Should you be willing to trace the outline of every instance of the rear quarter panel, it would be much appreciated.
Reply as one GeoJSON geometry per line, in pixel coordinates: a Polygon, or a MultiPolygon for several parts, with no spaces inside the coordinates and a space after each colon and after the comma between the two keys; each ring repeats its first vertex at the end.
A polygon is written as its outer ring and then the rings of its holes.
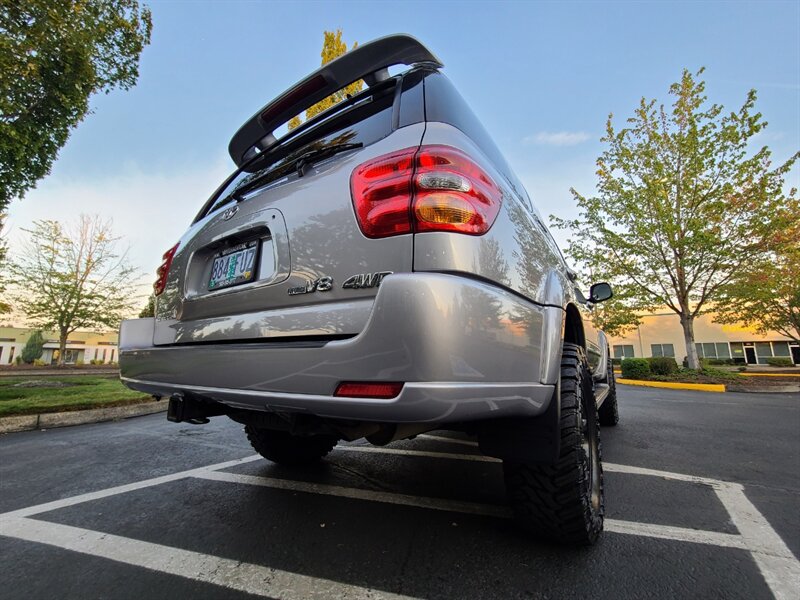
{"type": "Polygon", "coordinates": [[[459,272],[481,278],[509,289],[539,304],[564,306],[575,297],[566,276],[567,268],[541,217],[526,196],[522,196],[494,167],[478,146],[465,134],[453,126],[442,123],[428,123],[422,144],[441,144],[453,146],[475,157],[482,157],[483,166],[488,166],[489,173],[503,190],[503,202],[496,221],[488,232],[481,236],[475,236],[442,232],[416,233],[414,243],[414,270],[421,271],[459,272]]]}

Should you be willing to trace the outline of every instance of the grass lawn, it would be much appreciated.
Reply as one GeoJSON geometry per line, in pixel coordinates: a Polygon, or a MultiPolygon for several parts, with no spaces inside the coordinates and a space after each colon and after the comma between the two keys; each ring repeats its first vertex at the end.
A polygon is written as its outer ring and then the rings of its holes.
{"type": "Polygon", "coordinates": [[[82,376],[48,377],[39,379],[34,376],[0,378],[0,417],[7,416],[67,411],[134,404],[149,400],[151,397],[124,387],[116,377],[82,376]]]}

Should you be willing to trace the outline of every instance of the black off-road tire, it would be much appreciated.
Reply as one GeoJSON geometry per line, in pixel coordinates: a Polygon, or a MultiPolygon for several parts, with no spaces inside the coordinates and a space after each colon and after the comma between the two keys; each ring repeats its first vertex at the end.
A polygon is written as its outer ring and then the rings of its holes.
{"type": "Polygon", "coordinates": [[[332,450],[338,441],[335,437],[326,435],[296,436],[285,431],[257,428],[251,425],[245,425],[245,432],[253,448],[266,459],[279,464],[289,466],[299,466],[311,464],[318,461],[332,450]]]}
{"type": "Polygon", "coordinates": [[[607,359],[607,376],[604,382],[609,386],[609,391],[603,403],[598,410],[599,421],[602,427],[616,426],[619,421],[618,406],[616,390],[615,375],[613,370],[613,366],[610,356],[607,359]]]}
{"type": "Polygon", "coordinates": [[[570,545],[592,545],[602,533],[604,513],[603,476],[598,420],[591,375],[583,348],[565,342],[561,362],[560,394],[560,427],[561,445],[559,458],[555,464],[550,465],[504,460],[504,471],[507,493],[518,523],[525,529],[537,537],[570,545]]]}

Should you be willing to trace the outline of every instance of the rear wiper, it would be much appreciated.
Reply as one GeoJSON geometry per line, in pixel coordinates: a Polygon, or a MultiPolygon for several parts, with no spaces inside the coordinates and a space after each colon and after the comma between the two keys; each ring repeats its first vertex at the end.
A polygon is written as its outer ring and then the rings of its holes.
{"type": "MultiPolygon", "coordinates": [[[[305,169],[313,163],[341,152],[362,147],[363,143],[341,143],[317,149],[304,153],[294,160],[294,169],[296,169],[300,178],[305,174],[305,169]]],[[[257,175],[251,180],[232,191],[229,196],[215,206],[214,209],[228,203],[233,200],[240,202],[246,194],[262,185],[263,180],[286,168],[287,164],[284,163],[263,172],[257,175]]]]}
{"type": "Polygon", "coordinates": [[[294,166],[299,177],[303,177],[306,173],[306,169],[316,162],[323,159],[328,158],[336,154],[350,150],[363,147],[363,143],[341,143],[317,149],[304,153],[296,159],[294,166]]]}

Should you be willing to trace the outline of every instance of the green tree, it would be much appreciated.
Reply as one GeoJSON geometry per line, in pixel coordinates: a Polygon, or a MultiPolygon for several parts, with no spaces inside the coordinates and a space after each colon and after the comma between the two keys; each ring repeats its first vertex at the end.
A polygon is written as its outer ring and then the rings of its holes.
{"type": "MultiPolygon", "coordinates": [[[[310,119],[338,103],[361,91],[363,87],[363,80],[357,80],[308,108],[305,112],[306,120],[310,119]]],[[[324,39],[321,54],[321,65],[325,65],[348,51],[347,45],[342,39],[342,30],[338,28],[336,32],[324,31],[324,39]]],[[[303,123],[299,115],[292,118],[287,124],[290,131],[303,123]]],[[[359,45],[355,41],[349,49],[354,49],[359,45]]]]}
{"type": "Polygon", "coordinates": [[[82,215],[74,226],[66,227],[54,220],[35,221],[32,230],[23,230],[30,234],[30,239],[21,246],[21,251],[9,259],[9,270],[13,279],[12,297],[16,307],[23,312],[31,323],[43,329],[56,331],[59,336],[59,364],[63,364],[67,339],[70,334],[80,328],[117,328],[122,318],[131,312],[136,302],[136,270],[128,264],[126,254],[117,251],[118,238],[114,237],[110,222],[82,215]]]}
{"type": "Polygon", "coordinates": [[[10,313],[11,307],[7,301],[5,292],[6,288],[5,278],[7,247],[7,243],[3,233],[4,222],[6,215],[0,212],[0,314],[10,313]]]}
{"type": "Polygon", "coordinates": [[[708,103],[700,70],[696,75],[684,70],[681,80],[668,89],[673,99],[671,110],[643,98],[625,127],[617,131],[609,115],[603,142],[608,145],[597,161],[597,196],[587,197],[571,189],[581,215],[572,221],[551,217],[555,226],[571,231],[568,254],[599,280],[609,280],[615,287],[617,312],[612,304],[603,308],[604,318],[620,327],[637,325],[638,315],[666,306],[679,316],[684,335],[690,368],[699,368],[693,329],[695,319],[721,298],[721,291],[747,264],[763,262],[769,256],[776,231],[784,231],[800,211],[795,189],[784,194],[784,179],[800,154],[773,168],[770,150],[765,146],[751,154],[747,144],[767,125],[755,108],[756,92],[751,89],[739,111],[727,113],[721,105],[708,103]]]}
{"type": "Polygon", "coordinates": [[[722,288],[720,296],[714,307],[714,321],[721,323],[742,323],[755,329],[762,334],[771,331],[778,332],[800,343],[800,220],[798,220],[791,234],[793,241],[779,247],[767,260],[747,265],[727,284],[722,288]]]}
{"type": "Polygon", "coordinates": [[[72,131],[88,114],[90,97],[97,92],[109,92],[115,88],[130,89],[137,81],[140,55],[145,45],[149,44],[151,31],[151,12],[133,0],[5,0],[0,5],[0,144],[0,212],[14,199],[21,197],[49,172],[54,161],[72,131]]]}
{"type": "Polygon", "coordinates": [[[147,303],[143,309],[139,312],[139,318],[146,318],[155,316],[155,296],[150,293],[147,303]]]}
{"type": "Polygon", "coordinates": [[[28,339],[21,353],[22,361],[27,364],[31,364],[42,356],[43,352],[44,340],[41,330],[35,330],[28,339]]]}

